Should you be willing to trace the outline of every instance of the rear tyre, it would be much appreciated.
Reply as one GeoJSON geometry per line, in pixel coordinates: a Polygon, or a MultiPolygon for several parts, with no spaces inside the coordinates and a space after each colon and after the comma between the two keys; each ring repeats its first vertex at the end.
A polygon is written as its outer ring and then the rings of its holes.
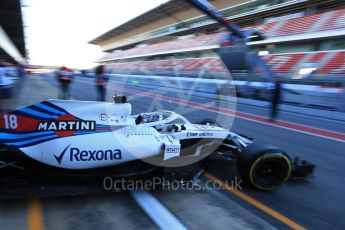
{"type": "Polygon", "coordinates": [[[273,190],[277,188],[282,184],[290,177],[292,169],[292,164],[290,159],[288,155],[283,151],[273,146],[267,145],[262,145],[254,143],[244,149],[239,155],[237,161],[237,165],[238,171],[245,183],[250,185],[257,189],[265,191],[273,190]]]}

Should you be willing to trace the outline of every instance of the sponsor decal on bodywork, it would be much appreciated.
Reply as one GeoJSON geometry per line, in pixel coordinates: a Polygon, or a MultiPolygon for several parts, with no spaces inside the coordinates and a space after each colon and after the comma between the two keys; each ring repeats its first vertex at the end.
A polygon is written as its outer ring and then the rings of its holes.
{"type": "Polygon", "coordinates": [[[3,144],[20,148],[28,147],[42,143],[60,138],[99,133],[109,132],[113,132],[123,127],[124,126],[112,126],[105,124],[97,124],[95,120],[84,120],[68,113],[66,110],[50,102],[44,101],[31,106],[20,109],[7,114],[0,115],[0,143],[3,144]]]}
{"type": "Polygon", "coordinates": [[[108,115],[104,113],[103,113],[99,115],[99,120],[102,121],[106,121],[108,119],[108,115]]]}
{"type": "Polygon", "coordinates": [[[83,132],[85,133],[92,132],[96,131],[96,122],[94,121],[82,120],[70,114],[66,114],[59,117],[57,119],[51,120],[40,121],[37,126],[37,132],[51,131],[55,132],[58,136],[63,137],[67,137],[75,135],[78,132],[83,132]]]}
{"type": "Polygon", "coordinates": [[[96,122],[94,121],[47,121],[43,122],[40,122],[38,125],[37,130],[40,131],[88,131],[94,131],[96,126],[96,122]]]}
{"type": "Polygon", "coordinates": [[[188,134],[187,132],[187,137],[211,137],[215,134],[209,132],[197,133],[196,131],[195,133],[189,132],[188,134]]]}
{"type": "Polygon", "coordinates": [[[70,144],[58,155],[54,155],[55,158],[59,165],[61,164],[62,160],[66,154],[67,152],[67,155],[66,160],[67,158],[70,162],[91,161],[95,161],[116,160],[121,160],[122,158],[122,152],[120,149],[94,150],[86,150],[74,147],[69,147],[72,145],[70,144]]]}
{"type": "Polygon", "coordinates": [[[124,116],[119,116],[115,114],[109,114],[101,113],[99,116],[99,120],[103,122],[107,121],[112,122],[118,123],[122,120],[126,120],[126,117],[124,116]]]}

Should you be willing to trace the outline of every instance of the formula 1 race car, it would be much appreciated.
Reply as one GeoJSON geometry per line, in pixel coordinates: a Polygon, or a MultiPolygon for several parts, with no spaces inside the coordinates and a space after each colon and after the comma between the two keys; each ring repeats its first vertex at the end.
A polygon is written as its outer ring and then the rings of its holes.
{"type": "Polygon", "coordinates": [[[234,133],[210,123],[202,124],[192,124],[184,117],[171,111],[160,111],[136,115],[131,115],[131,106],[125,97],[114,97],[116,103],[77,101],[49,100],[3,115],[0,119],[0,177],[17,173],[29,178],[71,177],[90,178],[97,176],[116,176],[120,177],[148,175],[154,173],[163,176],[183,177],[187,175],[193,176],[206,168],[211,154],[219,154],[227,158],[236,159],[239,174],[247,183],[261,190],[273,190],[284,182],[292,175],[296,177],[305,177],[311,175],[314,166],[307,162],[293,162],[285,152],[273,146],[256,144],[249,138],[234,133]]]}

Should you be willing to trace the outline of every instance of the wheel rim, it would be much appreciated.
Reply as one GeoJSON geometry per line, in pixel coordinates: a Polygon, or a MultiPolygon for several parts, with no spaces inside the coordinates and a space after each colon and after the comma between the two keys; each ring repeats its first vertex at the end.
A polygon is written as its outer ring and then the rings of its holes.
{"type": "Polygon", "coordinates": [[[252,169],[251,178],[254,185],[259,188],[264,189],[271,189],[279,185],[288,179],[290,175],[291,171],[291,164],[288,158],[283,155],[278,156],[270,156],[265,158],[264,156],[256,160],[253,165],[252,169]]]}

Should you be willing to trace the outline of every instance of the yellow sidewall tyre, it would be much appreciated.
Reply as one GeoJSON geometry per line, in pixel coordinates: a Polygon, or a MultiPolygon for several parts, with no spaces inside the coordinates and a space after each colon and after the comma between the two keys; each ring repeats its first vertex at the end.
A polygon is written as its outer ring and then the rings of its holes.
{"type": "Polygon", "coordinates": [[[277,188],[282,184],[290,177],[292,169],[292,164],[290,159],[288,155],[283,151],[273,146],[267,145],[263,145],[254,143],[245,148],[240,154],[237,160],[237,168],[240,175],[244,182],[249,185],[257,189],[265,191],[269,191],[273,190],[277,188]]]}
{"type": "Polygon", "coordinates": [[[257,158],[250,168],[249,175],[250,183],[256,188],[265,191],[270,191],[275,189],[285,182],[290,176],[291,175],[292,167],[290,159],[285,155],[280,153],[279,154],[275,154],[269,153],[270,154],[265,154],[257,158]],[[287,171],[286,169],[286,171],[280,180],[279,184],[275,184],[270,186],[263,186],[259,183],[257,181],[255,173],[255,170],[261,162],[262,163],[269,158],[270,160],[275,159],[281,161],[286,162],[287,171]]]}

